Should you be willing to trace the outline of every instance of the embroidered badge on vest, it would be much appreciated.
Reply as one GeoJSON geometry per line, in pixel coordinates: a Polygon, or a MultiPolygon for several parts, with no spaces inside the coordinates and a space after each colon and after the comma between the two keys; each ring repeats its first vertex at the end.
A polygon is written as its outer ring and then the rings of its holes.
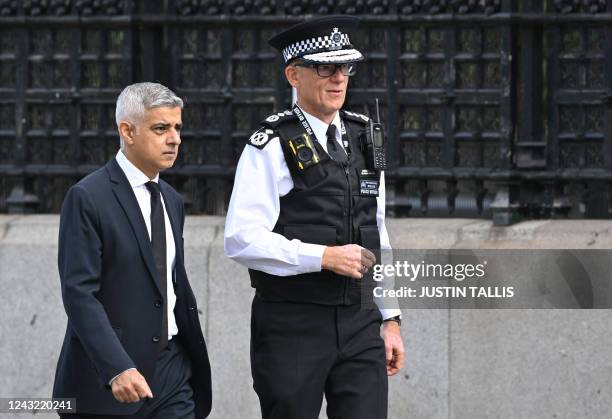
{"type": "Polygon", "coordinates": [[[375,171],[369,170],[364,168],[359,174],[360,195],[370,197],[379,197],[380,175],[375,171]]]}

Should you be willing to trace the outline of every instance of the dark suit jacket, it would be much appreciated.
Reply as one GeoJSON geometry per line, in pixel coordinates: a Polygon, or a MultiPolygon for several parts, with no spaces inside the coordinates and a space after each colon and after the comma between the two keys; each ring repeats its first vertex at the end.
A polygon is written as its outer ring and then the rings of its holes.
{"type": "MultiPolygon", "coordinates": [[[[123,415],[136,413],[143,402],[123,404],[115,400],[108,384],[112,378],[128,368],[136,367],[150,384],[160,349],[159,335],[168,331],[161,331],[163,310],[162,297],[152,249],[144,220],[131,186],[114,158],[106,165],[84,178],[68,191],[63,204],[60,223],[58,261],[63,301],[68,319],[67,328],[56,371],[53,396],[76,398],[77,412],[94,414],[123,415]]],[[[198,317],[197,304],[185,272],[183,241],[184,210],[181,198],[171,186],[160,180],[159,183],[173,231],[176,247],[175,280],[176,306],[174,311],[179,331],[178,335],[191,360],[193,373],[192,382],[197,418],[207,417],[211,408],[211,384],[209,360],[198,317]]]]}

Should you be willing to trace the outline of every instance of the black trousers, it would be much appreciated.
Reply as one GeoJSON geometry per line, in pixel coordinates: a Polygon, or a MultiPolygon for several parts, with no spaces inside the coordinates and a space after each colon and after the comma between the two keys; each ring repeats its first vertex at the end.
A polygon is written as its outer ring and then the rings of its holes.
{"type": "MultiPolygon", "coordinates": [[[[193,391],[189,382],[191,375],[191,363],[178,338],[178,336],[168,342],[168,348],[160,352],[156,366],[155,375],[152,381],[148,383],[153,394],[153,399],[146,399],[143,405],[136,414],[126,416],[79,414],[60,415],[62,419],[174,419],[195,419],[195,405],[193,399],[193,391]]],[[[77,401],[77,413],[78,411],[78,399],[77,401]]]]}
{"type": "Polygon", "coordinates": [[[318,419],[324,393],[327,401],[327,416],[333,419],[386,419],[388,385],[386,371],[384,343],[380,335],[381,316],[378,310],[362,310],[359,305],[347,306],[328,306],[312,304],[262,301],[258,296],[253,299],[251,325],[251,364],[254,388],[259,397],[263,419],[318,419]]]}

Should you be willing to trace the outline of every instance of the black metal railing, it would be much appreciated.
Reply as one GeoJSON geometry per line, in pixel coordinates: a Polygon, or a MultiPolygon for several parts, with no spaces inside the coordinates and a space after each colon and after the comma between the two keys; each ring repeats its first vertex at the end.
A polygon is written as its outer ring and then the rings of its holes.
{"type": "Polygon", "coordinates": [[[235,164],[246,139],[265,115],[288,106],[292,95],[281,71],[281,59],[265,42],[271,35],[311,14],[353,13],[363,18],[362,32],[352,41],[368,56],[349,88],[348,107],[367,114],[373,111],[373,97],[379,98],[389,140],[387,181],[389,208],[391,215],[483,217],[503,226],[519,218],[570,217],[610,218],[612,169],[612,2],[604,0],[567,1],[469,0],[345,0],[341,1],[261,0],[108,0],[0,1],[0,212],[58,212],[65,190],[79,178],[103,164],[116,153],[118,142],[114,120],[114,102],[122,87],[136,81],[157,80],[173,88],[185,101],[183,143],[178,163],[164,175],[183,193],[191,213],[224,214],[229,197],[235,164]]]}

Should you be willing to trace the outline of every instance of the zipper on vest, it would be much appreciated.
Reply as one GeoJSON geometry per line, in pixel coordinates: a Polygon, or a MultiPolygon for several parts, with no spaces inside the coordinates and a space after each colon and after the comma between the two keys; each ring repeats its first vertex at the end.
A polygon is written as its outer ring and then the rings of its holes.
{"type": "MultiPolygon", "coordinates": [[[[347,213],[348,227],[347,229],[348,233],[348,245],[353,243],[353,227],[352,192],[350,176],[350,154],[348,154],[348,161],[346,166],[344,166],[344,171],[348,186],[348,215],[347,213]]],[[[348,304],[348,295],[350,280],[351,279],[347,276],[344,281],[344,285],[343,302],[345,305],[348,304]]]]}
{"type": "MultiPolygon", "coordinates": [[[[347,142],[344,143],[347,156],[347,163],[343,166],[348,188],[348,212],[347,216],[348,232],[348,244],[352,244],[354,240],[353,235],[353,201],[351,181],[350,177],[351,157],[351,136],[342,122],[343,136],[346,132],[347,138],[347,142]]],[[[345,275],[344,282],[343,302],[346,306],[349,302],[349,293],[350,277],[346,276],[345,275]]]]}
{"type": "Polygon", "coordinates": [[[348,187],[348,193],[349,197],[348,202],[348,222],[349,230],[348,228],[349,236],[349,240],[348,244],[353,244],[353,235],[352,226],[353,222],[352,197],[352,189],[351,185],[350,176],[349,166],[345,166],[344,170],[347,181],[348,187]]]}

